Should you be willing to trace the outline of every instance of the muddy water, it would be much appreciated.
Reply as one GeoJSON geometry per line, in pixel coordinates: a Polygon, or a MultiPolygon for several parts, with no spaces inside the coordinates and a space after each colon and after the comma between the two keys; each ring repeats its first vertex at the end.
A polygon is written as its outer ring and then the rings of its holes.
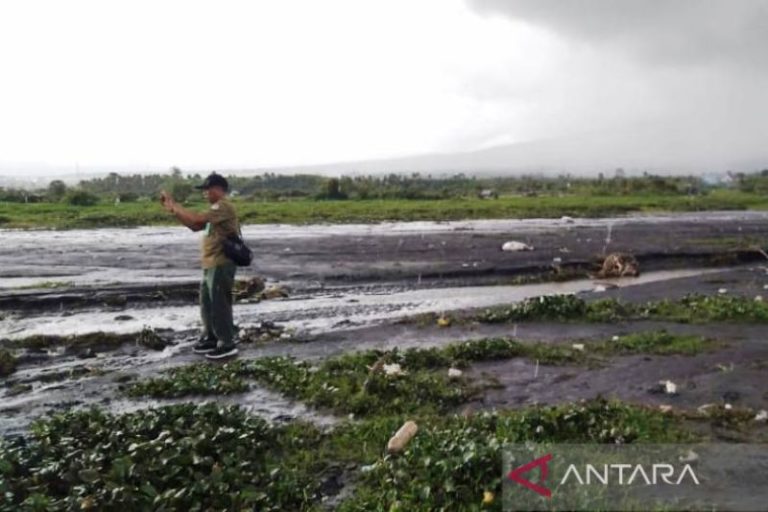
{"type": "MultiPolygon", "coordinates": [[[[253,225],[244,227],[244,235],[257,252],[254,267],[242,273],[257,273],[278,279],[325,279],[331,277],[392,278],[415,277],[423,273],[476,270],[490,271],[533,262],[546,265],[554,255],[562,258],[593,257],[595,253],[606,250],[643,249],[657,251],[681,250],[686,238],[729,237],[768,237],[768,212],[708,212],[592,219],[513,219],[446,222],[407,222],[372,224],[290,226],[286,225],[253,225]],[[537,246],[535,254],[502,254],[499,247],[508,239],[521,239],[537,246]]],[[[199,277],[198,236],[181,227],[143,227],[139,228],[58,231],[42,230],[0,230],[0,290],[31,286],[52,281],[84,285],[116,283],[174,282],[194,280],[199,277]]],[[[701,241],[694,240],[693,249],[702,249],[701,241]]]]}
{"type": "MultiPolygon", "coordinates": [[[[342,327],[372,325],[407,315],[486,307],[517,302],[532,297],[553,294],[569,294],[591,291],[596,288],[596,281],[584,279],[558,283],[549,283],[513,286],[471,286],[456,288],[418,289],[386,293],[371,293],[359,292],[297,297],[286,300],[275,300],[252,304],[237,304],[234,310],[236,322],[244,327],[264,320],[274,321],[308,334],[317,334],[342,327]]],[[[146,326],[154,328],[179,330],[194,329],[199,325],[197,307],[184,306],[126,309],[115,311],[89,310],[42,315],[11,315],[0,321],[0,338],[16,338],[39,334],[70,335],[98,331],[124,333],[136,332],[146,326]],[[128,320],[116,321],[118,315],[128,320]]],[[[696,269],[690,270],[662,271],[646,273],[639,278],[627,278],[601,281],[621,288],[722,271],[717,269],[696,269]]]]}
{"type": "MultiPolygon", "coordinates": [[[[418,329],[393,323],[401,316],[491,306],[554,293],[584,293],[591,297],[620,295],[651,300],[694,291],[714,293],[721,287],[736,290],[741,282],[747,294],[761,293],[768,281],[762,269],[723,270],[692,268],[643,272],[642,278],[612,281],[619,289],[595,293],[596,282],[586,279],[551,284],[481,286],[477,275],[504,275],[535,266],[549,266],[556,256],[564,262],[587,261],[606,250],[630,251],[652,262],[661,255],[685,259],[702,251],[724,250],[718,239],[768,239],[768,212],[736,212],[605,219],[545,220],[519,220],[328,226],[248,226],[245,235],[257,251],[256,267],[242,271],[297,285],[290,298],[235,306],[235,316],[241,327],[270,319],[317,340],[313,343],[277,342],[261,346],[241,347],[244,358],[286,353],[298,357],[322,357],[356,349],[440,344],[485,336],[526,336],[527,327],[485,326],[476,330],[448,329],[418,329]],[[524,253],[504,253],[499,249],[505,240],[523,240],[537,249],[524,253]],[[441,275],[459,275],[459,286],[441,275]],[[428,284],[420,278],[431,274],[433,281],[428,284]]],[[[114,376],[129,373],[142,377],[154,375],[168,367],[200,360],[189,349],[198,325],[197,307],[191,303],[170,305],[160,301],[142,306],[61,307],[57,312],[46,308],[0,311],[0,338],[17,338],[35,334],[71,334],[97,331],[134,332],[145,326],[175,330],[175,345],[157,353],[128,345],[84,360],[62,351],[38,355],[22,364],[13,381],[33,384],[32,390],[12,398],[8,388],[0,388],[0,433],[16,432],[47,411],[97,405],[117,411],[128,411],[169,402],[125,399],[120,393],[114,376]],[[43,375],[85,367],[106,373],[49,383],[42,382],[43,375]]],[[[21,294],[17,287],[55,281],[95,287],[116,283],[117,288],[142,283],[185,283],[199,280],[196,236],[181,228],[141,228],[79,231],[0,231],[0,294],[21,294]]],[[[752,406],[765,406],[765,383],[755,376],[760,372],[729,374],[711,369],[722,358],[700,359],[696,365],[665,364],[667,376],[689,380],[700,387],[686,394],[700,401],[723,390],[738,390],[752,406]],[[758,391],[749,395],[745,390],[751,385],[758,391]]],[[[620,396],[647,402],[645,388],[659,378],[654,362],[637,358],[621,362],[594,386],[586,375],[578,378],[580,398],[615,388],[620,396]],[[622,381],[623,367],[635,369],[631,379],[622,381]]],[[[255,386],[249,393],[215,399],[240,404],[267,418],[302,417],[324,424],[334,420],[255,386]]],[[[538,401],[555,402],[559,396],[513,378],[530,374],[523,360],[493,370],[507,387],[503,393],[488,397],[488,405],[505,407],[538,401]]],[[[634,326],[557,327],[548,324],[529,334],[534,338],[553,331],[552,339],[611,335],[634,326]]],[[[768,359],[759,342],[759,328],[751,329],[749,352],[734,348],[721,362],[739,365],[768,359]]],[[[546,370],[556,382],[563,382],[559,394],[571,389],[563,377],[546,370]]],[[[732,329],[722,335],[738,344],[741,333],[732,329]]],[[[25,290],[34,302],[43,291],[25,290]]],[[[567,374],[585,371],[577,368],[564,370],[567,374]]]]}

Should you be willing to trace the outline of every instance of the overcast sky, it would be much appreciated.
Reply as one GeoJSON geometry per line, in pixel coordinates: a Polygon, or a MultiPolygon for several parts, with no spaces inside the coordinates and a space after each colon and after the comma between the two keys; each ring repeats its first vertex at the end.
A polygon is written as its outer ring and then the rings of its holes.
{"type": "Polygon", "coordinates": [[[708,147],[733,157],[758,158],[768,133],[768,0],[405,0],[133,1],[30,0],[0,3],[0,172],[47,173],[81,168],[162,169],[175,165],[188,169],[255,168],[482,149],[502,144],[620,133],[689,140],[691,147],[708,147]]]}

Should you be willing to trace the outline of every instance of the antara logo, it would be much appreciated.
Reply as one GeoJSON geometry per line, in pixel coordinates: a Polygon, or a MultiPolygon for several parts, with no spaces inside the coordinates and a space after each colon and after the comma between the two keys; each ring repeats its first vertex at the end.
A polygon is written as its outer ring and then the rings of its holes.
{"type": "MultiPolygon", "coordinates": [[[[599,465],[585,464],[581,472],[575,464],[570,464],[559,484],[575,483],[579,485],[631,485],[635,484],[650,485],[680,485],[688,481],[696,485],[701,485],[698,478],[690,464],[686,464],[679,472],[672,464],[659,463],[648,466],[637,464],[607,464],[599,465]]],[[[549,474],[549,468],[548,464],[553,458],[553,454],[547,454],[513,470],[507,475],[508,479],[517,483],[547,498],[552,498],[552,490],[543,485],[549,474]],[[534,483],[521,475],[540,467],[540,483],[534,483]]]]}

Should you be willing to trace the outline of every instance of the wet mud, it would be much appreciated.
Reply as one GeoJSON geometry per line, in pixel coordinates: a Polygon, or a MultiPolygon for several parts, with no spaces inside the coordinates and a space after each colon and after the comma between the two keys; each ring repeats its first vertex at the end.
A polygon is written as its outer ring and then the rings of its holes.
{"type": "MultiPolygon", "coordinates": [[[[661,330],[710,337],[722,342],[721,348],[694,355],[639,355],[607,357],[599,366],[553,366],[522,358],[473,365],[470,375],[496,382],[472,407],[479,409],[509,408],[606,396],[633,402],[693,410],[709,403],[768,409],[768,346],[765,325],[724,324],[702,325],[661,322],[575,323],[466,324],[446,328],[402,321],[421,313],[465,312],[547,294],[576,293],[588,300],[612,297],[631,302],[681,298],[689,293],[768,296],[768,260],[753,248],[768,246],[768,214],[753,212],[718,213],[570,221],[485,221],[442,223],[410,223],[369,226],[253,226],[244,233],[257,254],[255,265],[239,273],[241,278],[257,275],[288,290],[288,298],[238,302],[234,317],[243,331],[267,321],[278,325],[282,334],[239,346],[242,358],[287,354],[301,359],[325,358],[356,350],[440,346],[457,341],[510,336],[525,342],[585,345],[636,332],[661,330]],[[601,256],[611,252],[633,253],[641,265],[641,277],[609,280],[589,278],[601,256]],[[514,253],[500,251],[503,242],[517,240],[535,247],[533,251],[514,253]],[[673,396],[654,391],[661,379],[677,382],[679,392],[673,396]]],[[[0,383],[0,434],[20,433],[31,421],[53,411],[74,407],[100,406],[115,411],[128,411],[173,401],[127,399],[120,389],[130,382],[201,359],[190,351],[198,330],[196,301],[199,275],[195,235],[172,227],[83,231],[3,231],[0,252],[0,346],[14,350],[19,368],[0,383]],[[21,341],[35,335],[82,335],[99,331],[123,335],[117,342],[23,347],[21,341]],[[158,351],[139,344],[138,334],[144,328],[156,331],[169,344],[158,351]]],[[[253,384],[246,394],[192,400],[240,403],[275,422],[301,417],[326,425],[336,419],[253,384]]]]}

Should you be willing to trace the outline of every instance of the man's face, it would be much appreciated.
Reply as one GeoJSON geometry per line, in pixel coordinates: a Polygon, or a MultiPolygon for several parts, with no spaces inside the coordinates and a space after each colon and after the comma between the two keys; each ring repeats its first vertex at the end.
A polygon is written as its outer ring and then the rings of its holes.
{"type": "Polygon", "coordinates": [[[222,188],[218,186],[214,186],[203,190],[203,197],[211,204],[215,203],[225,196],[226,192],[222,188]]]}

